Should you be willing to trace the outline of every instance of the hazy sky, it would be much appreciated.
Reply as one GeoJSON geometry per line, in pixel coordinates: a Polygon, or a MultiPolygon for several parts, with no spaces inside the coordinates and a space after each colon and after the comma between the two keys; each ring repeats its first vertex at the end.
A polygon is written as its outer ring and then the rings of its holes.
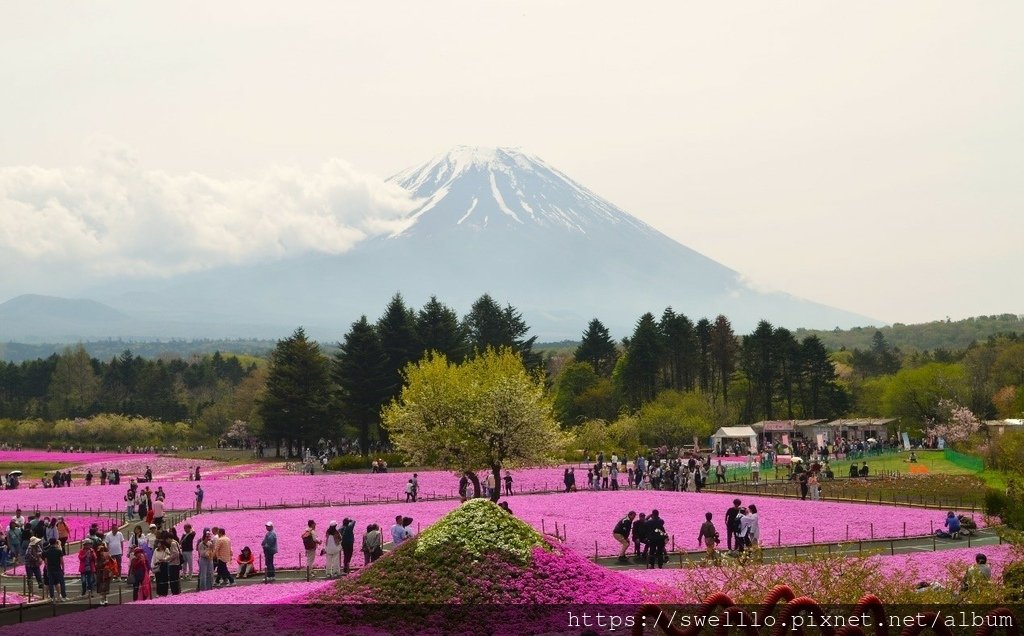
{"type": "Polygon", "coordinates": [[[37,291],[72,293],[82,279],[129,271],[179,271],[316,249],[342,250],[403,214],[410,202],[378,180],[458,144],[520,146],[672,237],[769,287],[882,319],[905,322],[1024,310],[1024,2],[652,2],[431,0],[427,2],[132,2],[4,2],[0,15],[0,295],[37,291]]]}

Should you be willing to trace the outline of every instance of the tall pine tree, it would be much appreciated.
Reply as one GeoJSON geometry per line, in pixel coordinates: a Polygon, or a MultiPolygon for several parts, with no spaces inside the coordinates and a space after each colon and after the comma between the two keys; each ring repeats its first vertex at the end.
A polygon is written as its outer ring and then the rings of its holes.
{"type": "Polygon", "coordinates": [[[415,325],[418,337],[424,352],[435,352],[444,354],[446,358],[454,363],[461,363],[465,358],[468,352],[465,332],[457,314],[454,310],[440,302],[436,296],[432,296],[418,313],[415,325]]]}
{"type": "Polygon", "coordinates": [[[415,313],[406,306],[400,293],[396,293],[388,304],[384,313],[377,322],[377,331],[383,351],[387,387],[390,397],[398,397],[402,388],[402,372],[408,363],[418,361],[422,356],[423,348],[417,335],[415,313]]]}
{"type": "Polygon", "coordinates": [[[654,316],[650,313],[645,313],[638,321],[633,334],[628,343],[625,357],[622,363],[618,380],[620,390],[626,402],[635,409],[653,399],[657,393],[661,353],[661,334],[654,316]]]}
{"type": "Polygon", "coordinates": [[[261,401],[259,410],[265,426],[265,437],[275,445],[279,456],[281,442],[286,440],[290,456],[296,448],[301,455],[301,448],[314,446],[321,437],[333,438],[334,429],[330,406],[331,386],[327,359],[322,355],[318,344],[307,337],[301,326],[288,338],[279,341],[271,354],[265,395],[261,401]]]}
{"type": "Polygon", "coordinates": [[[382,407],[391,397],[389,371],[386,367],[384,349],[376,329],[363,315],[351,328],[339,345],[339,350],[332,362],[332,376],[338,388],[338,397],[346,420],[355,425],[358,432],[360,450],[364,455],[368,453],[371,436],[380,434],[380,415],[382,407]]]}
{"type": "Polygon", "coordinates": [[[574,358],[576,362],[585,362],[590,364],[592,368],[598,375],[606,377],[610,376],[615,364],[618,353],[617,347],[608,330],[599,319],[595,318],[590,321],[580,344],[575,351],[574,358]]]}

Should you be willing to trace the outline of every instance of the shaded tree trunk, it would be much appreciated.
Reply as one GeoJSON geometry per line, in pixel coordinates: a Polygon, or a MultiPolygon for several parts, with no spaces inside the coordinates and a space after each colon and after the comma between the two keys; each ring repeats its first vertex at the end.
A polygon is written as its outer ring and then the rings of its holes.
{"type": "Polygon", "coordinates": [[[479,498],[481,492],[480,483],[478,478],[474,471],[465,471],[465,475],[469,480],[473,487],[473,498],[479,498]]]}

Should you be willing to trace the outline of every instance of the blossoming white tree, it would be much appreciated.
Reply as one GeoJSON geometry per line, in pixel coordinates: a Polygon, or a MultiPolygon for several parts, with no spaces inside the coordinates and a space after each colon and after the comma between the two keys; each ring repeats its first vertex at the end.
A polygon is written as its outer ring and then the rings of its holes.
{"type": "Polygon", "coordinates": [[[938,436],[951,443],[959,443],[967,440],[981,428],[981,422],[969,408],[947,399],[939,400],[938,409],[939,416],[931,422],[932,431],[938,436]]]}

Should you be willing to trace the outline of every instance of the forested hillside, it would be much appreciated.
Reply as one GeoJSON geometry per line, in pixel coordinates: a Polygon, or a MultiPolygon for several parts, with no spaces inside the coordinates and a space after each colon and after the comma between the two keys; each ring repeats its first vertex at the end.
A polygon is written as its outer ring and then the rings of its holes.
{"type": "Polygon", "coordinates": [[[997,335],[1024,334],[1024,315],[1012,314],[1002,314],[989,316],[979,316],[956,321],[949,320],[909,325],[900,323],[882,327],[859,327],[847,330],[836,330],[828,331],[801,329],[796,330],[795,335],[800,338],[810,335],[816,335],[829,350],[852,349],[866,349],[871,347],[874,332],[879,331],[891,345],[905,351],[958,350],[967,348],[974,342],[983,342],[997,335]]]}

